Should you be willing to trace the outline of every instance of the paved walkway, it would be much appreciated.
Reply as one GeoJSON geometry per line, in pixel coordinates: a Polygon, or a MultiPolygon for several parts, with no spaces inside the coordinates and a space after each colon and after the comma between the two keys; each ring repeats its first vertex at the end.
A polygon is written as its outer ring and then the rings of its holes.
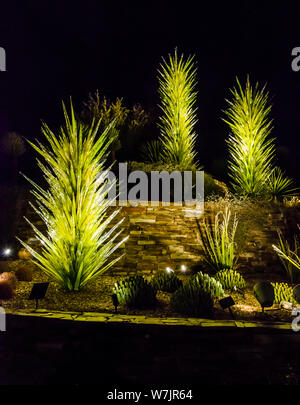
{"type": "Polygon", "coordinates": [[[57,319],[75,321],[95,322],[106,323],[124,323],[131,324],[154,325],[191,326],[208,327],[257,328],[266,328],[291,330],[291,323],[275,322],[265,322],[230,320],[215,320],[196,318],[159,318],[137,315],[126,315],[105,313],[85,312],[46,311],[48,310],[39,309],[35,311],[29,310],[20,310],[8,311],[5,313],[14,315],[23,316],[39,317],[57,319]]]}

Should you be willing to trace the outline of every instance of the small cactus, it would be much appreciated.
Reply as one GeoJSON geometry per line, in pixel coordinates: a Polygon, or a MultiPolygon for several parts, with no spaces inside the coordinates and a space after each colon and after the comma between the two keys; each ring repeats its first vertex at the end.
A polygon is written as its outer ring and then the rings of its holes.
{"type": "Polygon", "coordinates": [[[209,275],[200,271],[195,275],[191,277],[190,282],[191,283],[195,284],[202,288],[203,290],[209,292],[213,299],[218,298],[224,295],[224,291],[222,286],[221,283],[214,278],[209,276],[209,275]]]}
{"type": "Polygon", "coordinates": [[[6,281],[12,286],[13,290],[15,290],[17,285],[17,279],[14,273],[12,272],[5,272],[0,274],[0,280],[2,280],[6,281]]]}
{"type": "Polygon", "coordinates": [[[162,273],[156,275],[151,279],[150,283],[154,288],[156,290],[172,293],[182,286],[182,281],[173,273],[162,273]]]}
{"type": "Polygon", "coordinates": [[[299,284],[295,286],[293,290],[293,297],[295,301],[299,304],[300,304],[300,284],[299,284]]]}
{"type": "Polygon", "coordinates": [[[256,284],[255,285],[253,290],[254,294],[255,297],[260,304],[262,308],[263,311],[265,307],[270,307],[273,305],[275,298],[274,288],[272,284],[267,281],[263,281],[256,284]]]}
{"type": "Polygon", "coordinates": [[[293,288],[291,287],[286,283],[271,283],[274,288],[274,293],[275,297],[274,302],[275,304],[279,304],[283,301],[289,302],[293,303],[294,299],[293,298],[293,288]]]}
{"type": "Polygon", "coordinates": [[[193,283],[189,282],[181,287],[172,295],[171,300],[171,306],[174,311],[187,316],[198,317],[203,315],[208,314],[212,311],[213,307],[213,299],[210,293],[202,288],[197,283],[193,283]]]}
{"type": "Polygon", "coordinates": [[[237,288],[239,290],[243,290],[246,286],[245,280],[242,275],[238,272],[230,269],[225,269],[216,273],[216,275],[214,276],[216,280],[220,282],[224,290],[228,290],[233,291],[237,288]]]}
{"type": "Polygon", "coordinates": [[[148,307],[153,306],[156,302],[156,292],[152,285],[147,282],[142,276],[137,275],[137,276],[130,277],[122,281],[115,283],[115,287],[113,289],[113,293],[117,295],[118,301],[120,304],[125,305],[129,307],[137,307],[135,308],[144,307],[148,307]]]}

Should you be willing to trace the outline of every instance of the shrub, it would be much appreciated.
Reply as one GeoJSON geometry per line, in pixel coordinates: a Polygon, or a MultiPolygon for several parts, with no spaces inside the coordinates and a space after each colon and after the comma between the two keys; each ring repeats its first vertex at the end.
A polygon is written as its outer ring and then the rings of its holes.
{"type": "Polygon", "coordinates": [[[296,263],[299,263],[299,260],[297,260],[300,247],[298,239],[295,235],[294,238],[294,246],[292,247],[287,240],[284,239],[282,233],[278,230],[279,245],[277,246],[273,245],[273,248],[276,252],[279,258],[281,263],[284,268],[291,283],[295,282],[299,276],[300,265],[296,263]]]}
{"type": "Polygon", "coordinates": [[[246,285],[245,281],[242,275],[238,272],[231,269],[226,269],[220,271],[216,273],[215,278],[215,279],[221,283],[222,287],[226,290],[234,291],[236,287],[239,291],[244,289],[246,285]]]}
{"type": "Polygon", "coordinates": [[[206,291],[196,283],[187,283],[175,291],[171,298],[171,306],[175,312],[177,312],[183,315],[196,317],[208,314],[212,312],[213,308],[213,299],[210,293],[206,291]]]}
{"type": "Polygon", "coordinates": [[[224,295],[224,291],[222,286],[221,283],[214,278],[209,276],[208,274],[205,274],[200,271],[195,275],[190,278],[190,283],[198,285],[202,289],[210,294],[212,298],[218,298],[224,295]]]}
{"type": "Polygon", "coordinates": [[[15,290],[17,285],[17,279],[14,273],[12,272],[5,272],[0,274],[0,280],[2,280],[6,281],[12,286],[13,290],[15,290]]]}
{"type": "MultiPolygon", "coordinates": [[[[79,290],[111,267],[120,257],[110,259],[111,254],[125,241],[114,244],[121,231],[117,231],[121,222],[108,229],[111,220],[118,214],[118,209],[110,214],[107,211],[113,200],[106,198],[108,191],[105,167],[106,155],[113,139],[108,137],[111,126],[107,128],[102,134],[97,134],[100,122],[85,126],[76,118],[71,102],[71,113],[69,117],[63,103],[65,126],[61,128],[58,138],[45,123],[42,130],[48,142],[47,146],[29,142],[38,154],[44,159],[44,163],[37,161],[49,186],[45,190],[32,181],[28,179],[34,188],[33,194],[36,198],[37,206],[32,206],[36,212],[47,226],[47,237],[43,234],[32,224],[27,220],[31,224],[36,236],[43,245],[42,251],[40,254],[21,240],[22,245],[32,254],[38,267],[63,287],[69,290],[79,290]]],[[[116,185],[112,183],[110,187],[116,185]]]]}
{"type": "Polygon", "coordinates": [[[129,307],[137,307],[135,308],[144,307],[150,307],[156,304],[156,291],[151,284],[150,284],[141,276],[137,275],[128,278],[122,281],[115,283],[113,290],[114,294],[116,294],[120,304],[125,305],[129,307]]]}
{"type": "Polygon", "coordinates": [[[272,284],[267,281],[263,281],[256,284],[255,285],[253,290],[255,298],[257,299],[263,309],[266,307],[270,307],[273,305],[275,298],[274,288],[272,284]]]}
{"type": "Polygon", "coordinates": [[[174,164],[180,164],[184,169],[191,166],[195,161],[195,148],[196,134],[194,128],[196,121],[196,112],[195,103],[197,94],[195,90],[196,80],[196,69],[194,63],[194,57],[190,57],[185,61],[183,55],[178,57],[176,48],[174,56],[169,55],[169,62],[163,60],[159,70],[159,93],[161,101],[160,107],[163,113],[160,118],[161,140],[163,144],[163,149],[162,153],[165,161],[174,164]]]}
{"type": "MultiPolygon", "coordinates": [[[[128,170],[131,171],[139,170],[149,174],[153,171],[166,171],[170,173],[174,171],[182,171],[183,167],[179,165],[159,161],[153,162],[142,162],[132,161],[128,163],[128,170]]],[[[204,172],[204,196],[206,200],[209,197],[223,197],[228,194],[228,190],[226,184],[213,178],[213,176],[208,173],[204,172]]],[[[195,183],[195,173],[197,169],[195,165],[192,165],[184,170],[192,170],[192,179],[194,185],[195,183]]]]}
{"type": "Polygon", "coordinates": [[[15,273],[18,280],[21,281],[31,282],[33,278],[33,273],[31,269],[32,268],[26,267],[20,267],[15,273]]]}
{"type": "Polygon", "coordinates": [[[152,278],[150,283],[154,288],[156,290],[167,292],[171,293],[175,291],[180,287],[182,286],[182,281],[173,273],[161,273],[163,274],[158,274],[156,275],[152,278]]]}
{"type": "Polygon", "coordinates": [[[217,271],[224,269],[233,269],[237,260],[235,253],[235,236],[238,223],[236,216],[235,215],[231,225],[231,213],[227,206],[224,213],[219,211],[215,217],[214,223],[208,223],[207,221],[203,221],[203,229],[198,220],[197,221],[198,227],[202,244],[204,249],[204,259],[210,267],[217,271]]]}
{"type": "Polygon", "coordinates": [[[300,304],[300,284],[299,284],[295,286],[293,290],[293,297],[295,301],[299,304],[300,304]]]}
{"type": "Polygon", "coordinates": [[[11,284],[8,280],[0,280],[0,300],[8,300],[13,298],[14,294],[14,290],[11,284]]]}
{"type": "Polygon", "coordinates": [[[146,162],[152,162],[150,163],[160,162],[162,158],[162,149],[163,143],[159,140],[152,140],[142,144],[139,150],[142,159],[146,162]]]}
{"type": "Polygon", "coordinates": [[[275,282],[277,283],[271,283],[274,288],[274,293],[275,297],[274,302],[276,304],[280,304],[280,302],[285,301],[289,302],[293,302],[293,288],[291,287],[286,283],[279,283],[275,282]]]}
{"type": "Polygon", "coordinates": [[[130,109],[125,106],[122,98],[118,98],[114,101],[108,100],[105,96],[101,97],[98,89],[94,94],[90,94],[87,102],[84,102],[84,107],[81,113],[81,118],[86,125],[91,125],[92,121],[98,122],[101,119],[99,131],[104,131],[114,120],[114,124],[109,131],[109,137],[113,137],[114,140],[110,146],[113,155],[122,148],[125,154],[130,153],[134,148],[139,140],[142,131],[149,122],[150,118],[149,114],[144,110],[140,104],[136,104],[130,109]]]}

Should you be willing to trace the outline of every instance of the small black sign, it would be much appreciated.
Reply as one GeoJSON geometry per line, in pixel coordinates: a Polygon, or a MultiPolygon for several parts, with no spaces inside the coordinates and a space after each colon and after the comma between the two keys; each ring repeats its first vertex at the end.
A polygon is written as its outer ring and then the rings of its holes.
{"type": "Polygon", "coordinates": [[[32,288],[29,298],[29,300],[36,300],[36,310],[38,307],[38,300],[42,299],[45,297],[49,284],[49,282],[45,283],[35,283],[32,288]]]}
{"type": "Polygon", "coordinates": [[[235,305],[235,303],[232,297],[230,296],[224,298],[220,300],[219,299],[220,306],[221,304],[222,309],[224,309],[224,310],[231,307],[231,306],[235,305]]]}

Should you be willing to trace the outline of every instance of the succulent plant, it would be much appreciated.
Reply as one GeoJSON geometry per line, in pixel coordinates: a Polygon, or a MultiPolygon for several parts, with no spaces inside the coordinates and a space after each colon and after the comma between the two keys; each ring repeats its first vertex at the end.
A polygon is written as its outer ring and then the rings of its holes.
{"type": "Polygon", "coordinates": [[[161,273],[156,275],[151,279],[150,283],[154,288],[156,290],[173,293],[175,291],[180,287],[182,286],[182,281],[173,273],[161,273]]]}
{"type": "Polygon", "coordinates": [[[211,296],[213,299],[218,298],[224,295],[224,291],[222,286],[221,283],[214,278],[209,276],[209,275],[200,271],[195,275],[191,277],[190,282],[190,283],[195,284],[202,288],[203,290],[208,292],[211,296]]]}
{"type": "Polygon", "coordinates": [[[120,304],[125,305],[129,307],[149,307],[155,305],[156,301],[156,291],[151,284],[150,284],[141,276],[137,275],[128,278],[122,281],[116,282],[112,292],[117,295],[118,301],[120,304]]]}
{"type": "Polygon", "coordinates": [[[275,304],[279,304],[283,301],[285,301],[293,303],[294,299],[293,298],[293,288],[286,283],[279,283],[275,282],[277,283],[271,283],[274,288],[274,293],[275,297],[274,302],[275,304]]]}
{"type": "Polygon", "coordinates": [[[20,281],[25,281],[29,282],[32,281],[33,277],[32,271],[31,268],[24,266],[18,269],[15,274],[16,274],[17,279],[20,281]]]}
{"type": "Polygon", "coordinates": [[[214,276],[216,280],[220,282],[224,290],[229,290],[234,291],[236,287],[239,291],[244,289],[246,285],[245,280],[242,275],[238,272],[231,269],[225,269],[216,273],[216,275],[214,276]]]}
{"type": "Polygon", "coordinates": [[[274,288],[272,284],[270,282],[266,281],[262,281],[256,284],[255,285],[253,291],[255,297],[260,304],[263,310],[264,310],[265,307],[270,307],[273,305],[275,298],[274,288]]]}
{"type": "Polygon", "coordinates": [[[171,298],[171,306],[174,311],[184,315],[197,317],[211,312],[213,308],[213,299],[210,293],[202,288],[201,286],[196,283],[189,282],[178,289],[174,292],[171,298]]]}
{"type": "Polygon", "coordinates": [[[295,286],[293,290],[293,297],[295,301],[299,304],[300,304],[300,284],[299,284],[295,286]]]}

